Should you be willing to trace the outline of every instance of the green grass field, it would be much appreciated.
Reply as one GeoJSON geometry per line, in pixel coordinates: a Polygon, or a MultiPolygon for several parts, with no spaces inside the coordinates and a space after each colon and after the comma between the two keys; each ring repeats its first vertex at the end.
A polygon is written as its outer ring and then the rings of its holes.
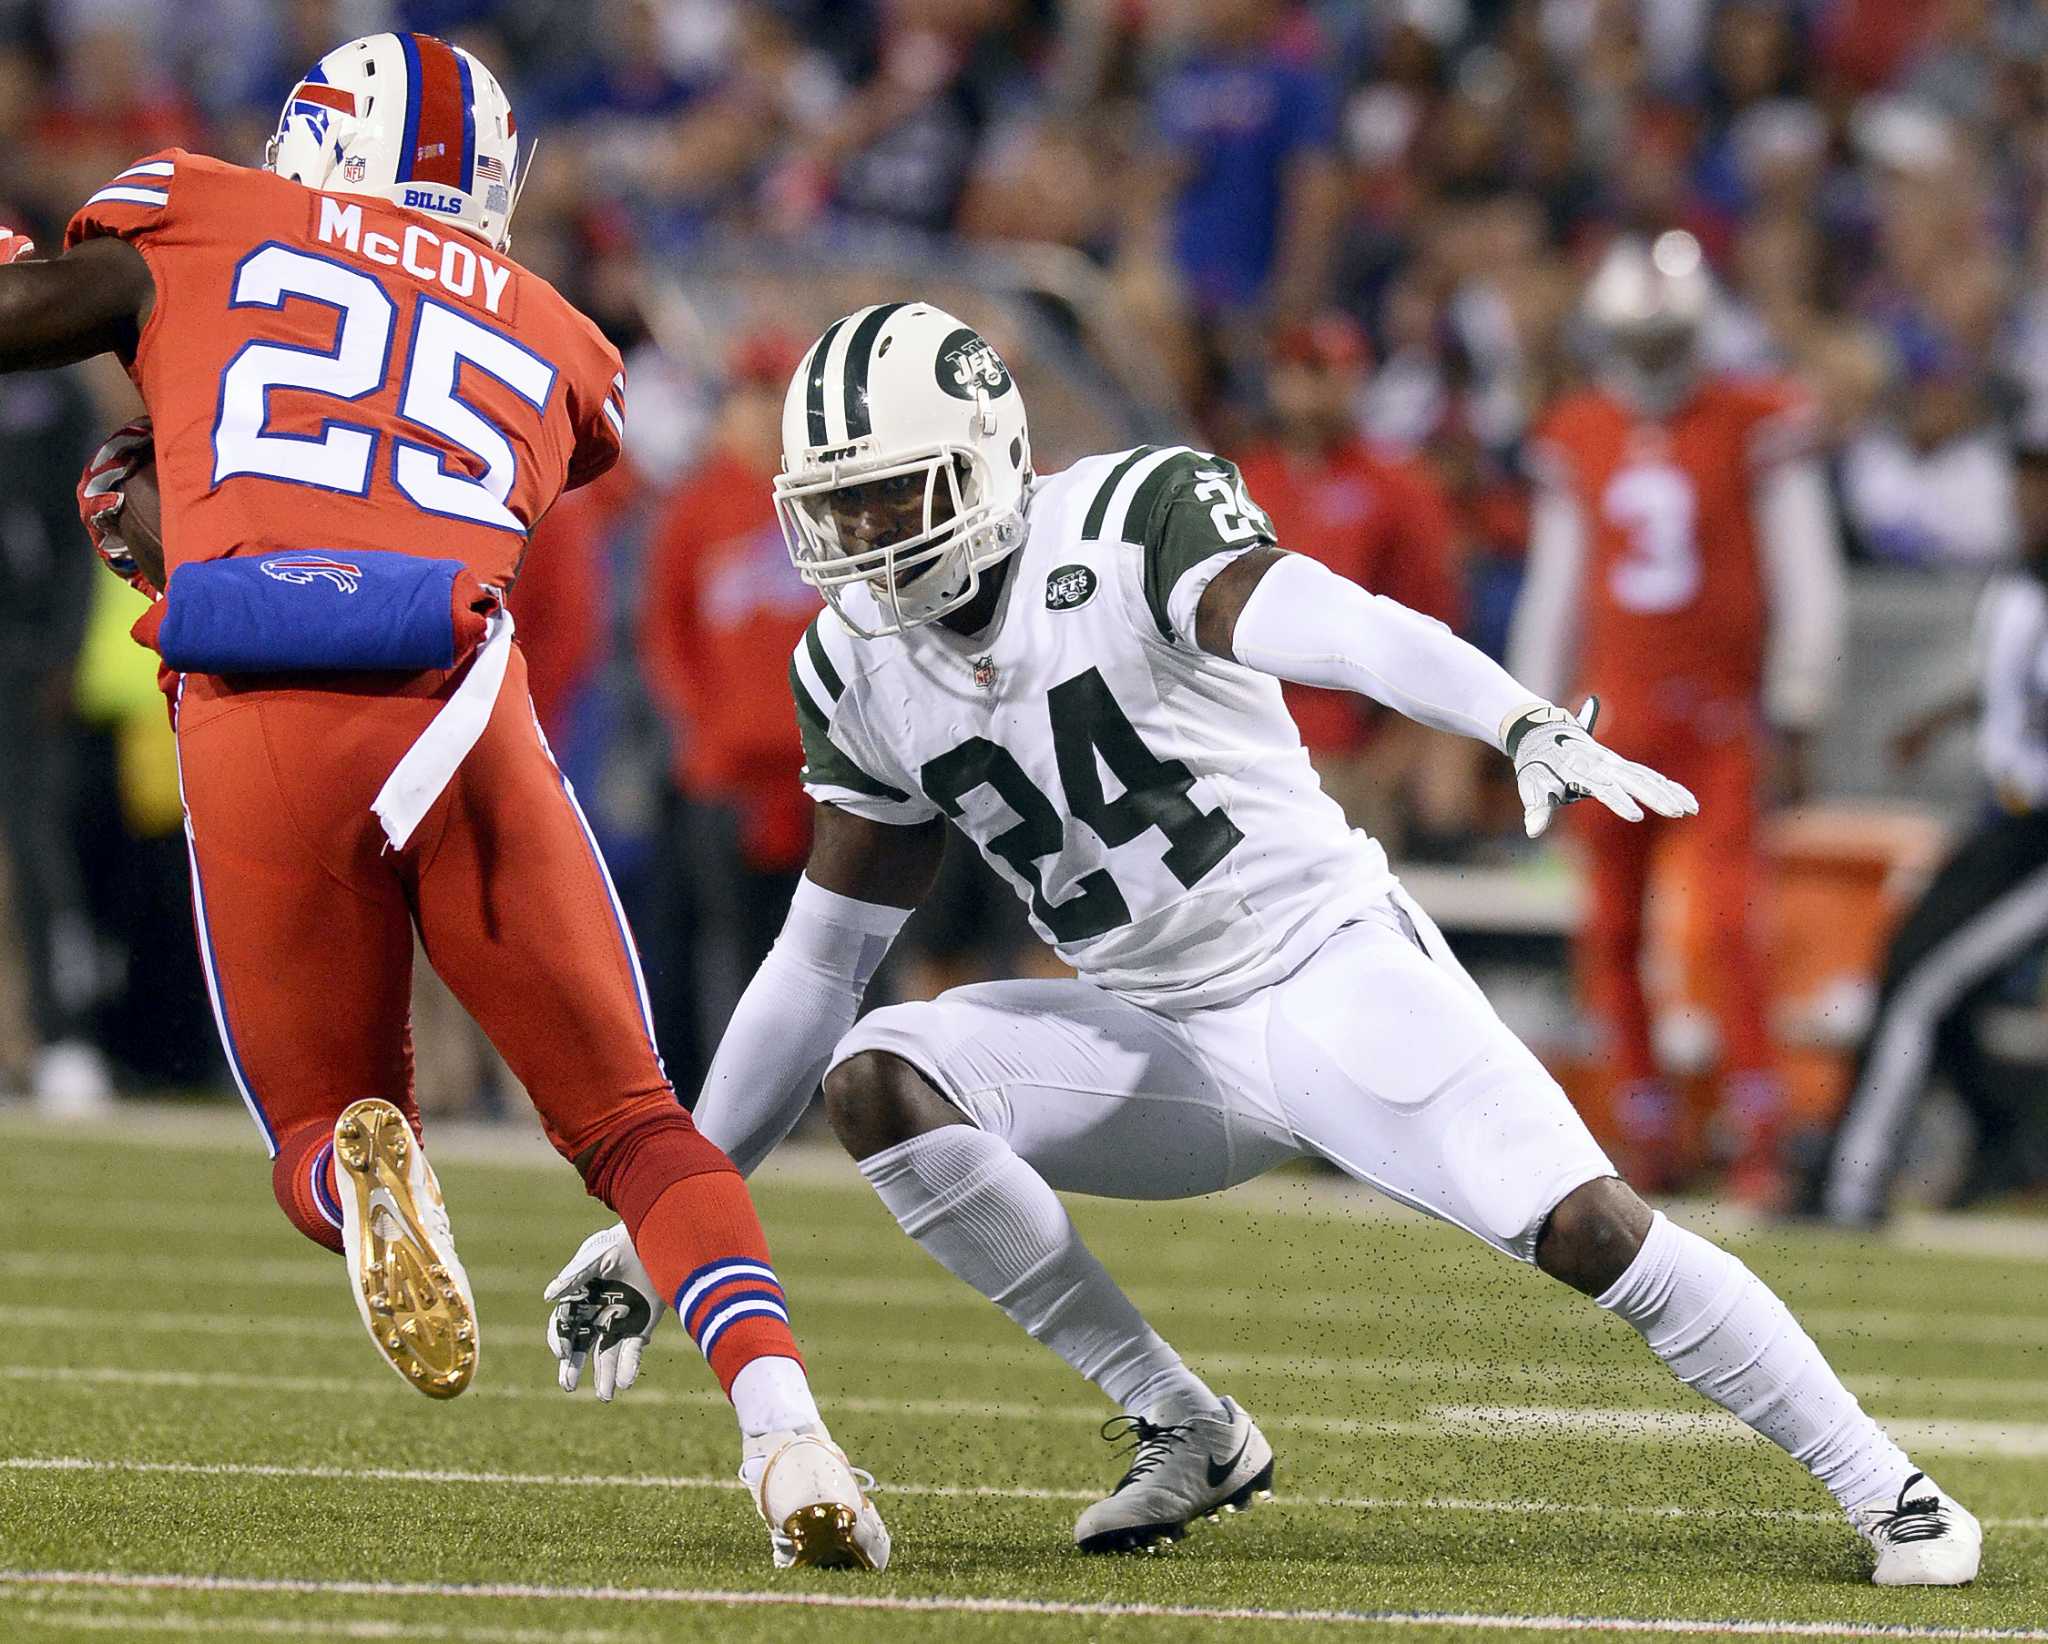
{"type": "Polygon", "coordinates": [[[1864,1398],[1988,1524],[1984,1575],[1971,1590],[1900,1594],[1870,1588],[1855,1540],[1802,1471],[1673,1384],[1629,1330],[1543,1279],[1419,1218],[1381,1214],[1346,1187],[1295,1176],[1194,1205],[1075,1204],[1091,1242],[1185,1355],[1258,1416],[1279,1454],[1279,1500],[1149,1559],[1085,1560],[1070,1548],[1072,1516],[1117,1476],[1098,1396],[905,1241],[844,1159],[798,1147],[757,1179],[760,1204],[834,1433],[881,1479],[897,1557],[882,1577],[777,1574],[734,1472],[737,1439],[714,1383],[673,1322],[656,1341],[638,1389],[613,1408],[558,1393],[541,1339],[540,1288],[602,1215],[566,1167],[505,1141],[436,1150],[483,1317],[484,1362],[475,1388],[445,1407],[401,1387],[362,1338],[335,1262],[293,1234],[273,1208],[260,1145],[238,1113],[144,1111],[114,1132],[68,1132],[0,1117],[0,1640],[73,1639],[95,1632],[352,1639],[1267,1639],[1316,1635],[1510,1638],[1525,1632],[2048,1638],[2048,1227],[2037,1221],[1920,1223],[1895,1244],[1793,1231],[1737,1237],[1739,1249],[1794,1304],[1864,1398]]]}

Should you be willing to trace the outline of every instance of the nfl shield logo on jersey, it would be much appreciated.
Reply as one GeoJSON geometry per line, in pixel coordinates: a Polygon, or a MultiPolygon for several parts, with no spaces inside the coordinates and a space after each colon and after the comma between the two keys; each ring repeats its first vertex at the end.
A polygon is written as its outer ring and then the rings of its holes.
{"type": "Polygon", "coordinates": [[[345,180],[351,183],[361,183],[366,176],[367,166],[366,158],[361,155],[351,155],[344,161],[343,172],[345,180]]]}
{"type": "Polygon", "coordinates": [[[991,655],[983,655],[972,660],[972,675],[975,685],[984,690],[993,690],[997,682],[998,671],[991,655]]]}

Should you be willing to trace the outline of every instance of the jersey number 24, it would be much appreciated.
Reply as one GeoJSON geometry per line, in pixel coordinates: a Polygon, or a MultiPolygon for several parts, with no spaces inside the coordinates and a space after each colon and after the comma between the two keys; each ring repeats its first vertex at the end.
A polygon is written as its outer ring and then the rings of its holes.
{"type": "MultiPolygon", "coordinates": [[[[214,484],[237,475],[260,476],[357,496],[367,495],[377,460],[378,432],[338,417],[325,418],[317,435],[268,432],[271,390],[304,389],[343,403],[361,400],[381,390],[390,372],[397,305],[379,279],[339,262],[271,242],[245,257],[235,272],[231,307],[280,309],[293,297],[326,305],[340,315],[331,351],[264,341],[247,342],[224,370],[214,431],[214,484]]],[[[517,473],[517,452],[505,434],[460,395],[460,377],[466,364],[503,384],[541,413],[553,388],[556,368],[509,337],[422,293],[403,357],[398,413],[406,422],[474,456],[483,468],[477,477],[447,468],[443,449],[394,436],[390,458],[391,480],[402,495],[425,512],[524,534],[527,526],[505,505],[517,473]]]]}
{"type": "MultiPolygon", "coordinates": [[[[1051,688],[1047,703],[1057,768],[1070,813],[1113,850],[1156,828],[1168,843],[1160,860],[1182,886],[1193,887],[1241,842],[1243,834],[1220,807],[1203,812],[1190,795],[1195,780],[1185,762],[1155,757],[1115,700],[1099,670],[1091,668],[1051,688]],[[1106,794],[1097,758],[1125,791],[1114,799],[1106,794]]],[[[923,765],[919,783],[932,802],[958,821],[966,794],[989,786],[1019,820],[987,841],[984,849],[1003,861],[1028,889],[1033,914],[1059,943],[1083,942],[1129,923],[1133,915],[1121,887],[1106,867],[1081,875],[1075,893],[1057,904],[1046,896],[1039,862],[1064,851],[1065,829],[1058,809],[1007,749],[978,735],[923,765]]]]}

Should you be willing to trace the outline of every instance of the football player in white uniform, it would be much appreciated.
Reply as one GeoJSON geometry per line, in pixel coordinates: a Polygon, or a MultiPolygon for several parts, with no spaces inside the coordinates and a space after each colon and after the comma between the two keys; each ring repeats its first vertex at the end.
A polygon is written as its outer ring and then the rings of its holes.
{"type": "MultiPolygon", "coordinates": [[[[698,1124],[748,1170],[788,1132],[822,1081],[832,1127],[907,1234],[1120,1405],[1137,1447],[1122,1481],[1075,1526],[1084,1551],[1153,1547],[1271,1487],[1274,1452],[1243,1410],[1211,1389],[1147,1323],[1078,1236],[1055,1191],[1160,1199],[1214,1192],[1301,1155],[1314,1156],[1571,1284],[1632,1324],[1674,1373],[1807,1464],[1875,1548],[1879,1583],[1961,1583],[1977,1571],[1981,1532],[1865,1414],[1785,1307],[1738,1259],[1655,1213],[1622,1182],[1557,1085],[1507,1029],[1369,840],[1322,794],[1281,699],[1280,680],[1359,691],[1429,725],[1491,742],[1513,760],[1532,836],[1559,805],[1586,796],[1629,818],[1692,813],[1689,792],[1616,754],[1448,630],[1281,548],[1229,463],[1181,446],[1139,447],[1034,480],[1022,398],[995,349],[957,318],[920,303],[887,303],[846,315],[817,340],[788,390],[777,502],[794,562],[828,603],[796,649],[790,674],[816,815],[815,845],[781,937],[736,1009],[696,1111],[698,1124]],[[948,819],[1008,878],[1075,978],[974,985],[855,1019],[865,985],[936,870],[948,819]]],[[[595,1350],[602,1395],[629,1382],[645,1333],[604,1325],[605,1298],[645,1287],[617,1230],[592,1238],[549,1291],[565,1387],[595,1350]]]]}

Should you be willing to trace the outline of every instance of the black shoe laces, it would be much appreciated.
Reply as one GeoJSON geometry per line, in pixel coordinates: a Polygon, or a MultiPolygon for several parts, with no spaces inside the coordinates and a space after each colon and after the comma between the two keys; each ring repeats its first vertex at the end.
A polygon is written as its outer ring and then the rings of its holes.
{"type": "Polygon", "coordinates": [[[1116,1487],[1119,1492],[1140,1479],[1165,1461],[1174,1445],[1188,1429],[1185,1424],[1156,1425],[1138,1417],[1125,1415],[1112,1418],[1103,1424],[1099,1432],[1105,1441],[1116,1444],[1128,1439],[1134,1440],[1130,1463],[1116,1487]]]}
{"type": "Polygon", "coordinates": [[[1941,1500],[1935,1493],[1908,1500],[1908,1494],[1916,1484],[1927,1483],[1925,1473],[1915,1472],[1902,1485],[1896,1506],[1879,1514],[1873,1523],[1873,1534],[1893,1543],[1904,1543],[1943,1538],[1948,1532],[1948,1526],[1941,1514],[1941,1500]]]}

